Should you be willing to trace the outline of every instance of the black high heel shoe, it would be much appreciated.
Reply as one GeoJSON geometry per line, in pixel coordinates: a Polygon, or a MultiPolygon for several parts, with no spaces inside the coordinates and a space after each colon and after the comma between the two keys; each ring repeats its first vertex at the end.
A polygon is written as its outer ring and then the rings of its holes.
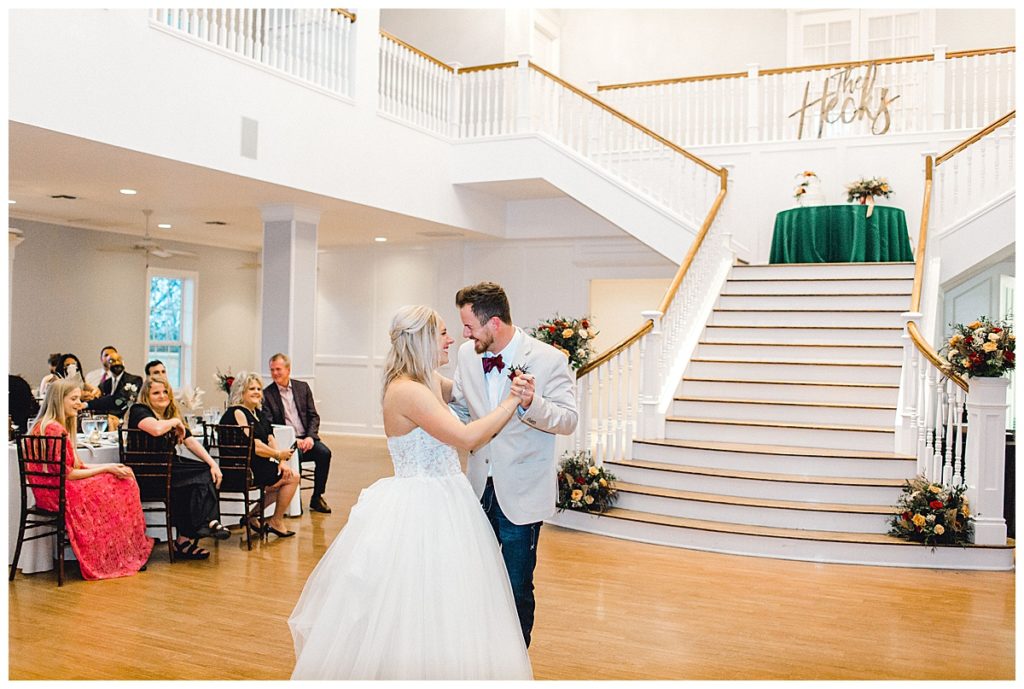
{"type": "Polygon", "coordinates": [[[272,533],[280,538],[285,538],[290,537],[295,535],[295,532],[290,530],[283,532],[278,530],[271,526],[269,522],[265,524],[266,532],[268,533],[272,533]]]}
{"type": "MultiPolygon", "coordinates": [[[[248,517],[248,522],[250,530],[258,535],[266,534],[269,527],[269,523],[264,523],[262,527],[260,525],[257,517],[248,517]]],[[[239,526],[244,529],[246,525],[247,517],[243,516],[239,521],[239,526]]]]}

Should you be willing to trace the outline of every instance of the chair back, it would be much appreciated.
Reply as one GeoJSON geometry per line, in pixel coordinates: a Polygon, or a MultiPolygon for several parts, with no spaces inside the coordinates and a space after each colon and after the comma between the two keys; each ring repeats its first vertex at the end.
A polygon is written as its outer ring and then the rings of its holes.
{"type": "Polygon", "coordinates": [[[220,492],[247,492],[252,486],[251,462],[254,455],[254,435],[252,427],[218,424],[207,424],[205,427],[206,439],[209,444],[208,450],[212,458],[218,462],[223,476],[220,492]]]}
{"type": "Polygon", "coordinates": [[[142,430],[120,427],[118,433],[120,462],[133,470],[140,493],[141,501],[168,501],[170,495],[171,469],[176,453],[176,445],[173,431],[160,436],[153,436],[142,430]]]}
{"type": "Polygon", "coordinates": [[[23,510],[27,505],[28,490],[32,490],[38,507],[57,512],[63,517],[65,504],[67,472],[65,460],[68,439],[66,435],[57,436],[49,435],[21,435],[16,438],[18,463],[23,510]],[[54,506],[55,510],[47,509],[54,506]]]}

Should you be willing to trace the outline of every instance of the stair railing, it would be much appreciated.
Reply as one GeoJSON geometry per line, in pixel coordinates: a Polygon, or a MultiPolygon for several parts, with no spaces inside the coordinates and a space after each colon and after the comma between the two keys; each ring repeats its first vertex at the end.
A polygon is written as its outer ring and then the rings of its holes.
{"type": "Polygon", "coordinates": [[[437,134],[449,135],[452,116],[452,101],[455,91],[456,69],[384,31],[380,31],[379,66],[379,108],[383,112],[437,134]]]}
{"type": "Polygon", "coordinates": [[[251,8],[243,9],[177,9],[154,9],[150,11],[151,26],[230,53],[244,60],[250,60],[335,94],[351,96],[354,56],[353,24],[357,16],[345,10],[324,8],[312,9],[251,8]]]}
{"type": "MultiPolygon", "coordinates": [[[[1013,180],[1013,131],[1014,111],[937,157],[926,156],[924,192],[910,311],[905,313],[904,358],[897,418],[897,451],[917,456],[917,470],[929,480],[954,485],[968,484],[968,499],[985,529],[976,529],[976,543],[1004,544],[1006,534],[1003,516],[1003,450],[1005,439],[1000,428],[998,438],[986,437],[986,424],[971,421],[992,413],[971,401],[969,383],[954,372],[921,332],[921,302],[926,290],[930,296],[937,295],[938,287],[935,267],[926,265],[928,231],[935,187],[935,170],[944,164],[951,175],[939,177],[950,184],[939,184],[937,197],[958,196],[957,171],[949,163],[962,154],[968,168],[972,156],[992,157],[994,150],[1004,159],[1009,169],[1000,173],[1001,178],[1013,180]]],[[[979,175],[974,173],[972,184],[980,184],[979,175]]]]}

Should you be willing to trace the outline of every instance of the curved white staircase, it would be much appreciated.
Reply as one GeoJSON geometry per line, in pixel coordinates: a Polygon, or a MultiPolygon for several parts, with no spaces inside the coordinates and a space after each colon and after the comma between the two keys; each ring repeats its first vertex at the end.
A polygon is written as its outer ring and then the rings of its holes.
{"type": "Polygon", "coordinates": [[[900,314],[909,307],[914,265],[902,263],[734,266],[667,413],[664,438],[635,440],[631,459],[604,462],[618,478],[619,498],[615,508],[601,516],[565,511],[550,520],[553,524],[621,538],[719,552],[826,562],[966,569],[1013,569],[1013,547],[926,547],[885,535],[904,480],[915,475],[916,459],[894,453],[894,428],[902,358],[900,314]]]}

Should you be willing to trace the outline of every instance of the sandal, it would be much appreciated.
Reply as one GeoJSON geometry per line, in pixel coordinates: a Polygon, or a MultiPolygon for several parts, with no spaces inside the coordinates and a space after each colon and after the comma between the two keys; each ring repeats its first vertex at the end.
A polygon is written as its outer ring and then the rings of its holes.
{"type": "Polygon", "coordinates": [[[200,527],[197,531],[197,537],[202,538],[212,536],[219,540],[225,540],[230,538],[230,530],[224,526],[217,520],[214,520],[210,522],[209,526],[200,527]]]}
{"type": "Polygon", "coordinates": [[[190,540],[183,542],[175,542],[174,548],[176,557],[186,560],[205,560],[210,557],[210,552],[204,549],[199,547],[195,541],[190,540]]]}

